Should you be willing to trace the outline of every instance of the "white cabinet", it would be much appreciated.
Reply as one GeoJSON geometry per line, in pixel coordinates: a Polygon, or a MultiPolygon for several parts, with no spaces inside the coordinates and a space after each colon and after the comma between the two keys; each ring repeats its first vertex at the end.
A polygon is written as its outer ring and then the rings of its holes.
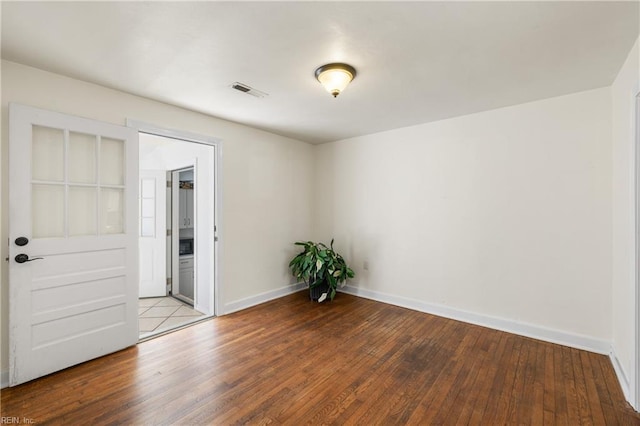
{"type": "Polygon", "coordinates": [[[194,193],[193,189],[182,189],[182,187],[179,191],[179,225],[180,229],[193,228],[194,226],[194,193]]]}
{"type": "Polygon", "coordinates": [[[179,294],[192,300],[194,299],[194,261],[193,256],[188,257],[180,257],[179,264],[179,294]]]}

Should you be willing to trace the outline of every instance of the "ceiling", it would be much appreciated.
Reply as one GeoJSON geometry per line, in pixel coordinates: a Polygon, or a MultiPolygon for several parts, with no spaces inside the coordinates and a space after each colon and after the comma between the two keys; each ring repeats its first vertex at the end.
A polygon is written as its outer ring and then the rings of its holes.
{"type": "Polygon", "coordinates": [[[473,1],[469,2],[13,2],[2,2],[2,58],[150,98],[312,143],[332,141],[610,85],[614,79],[638,35],[638,2],[491,2],[473,1]],[[358,76],[336,100],[314,79],[314,69],[328,62],[346,62],[357,68],[358,76]],[[268,94],[262,99],[229,88],[236,80],[268,94]]]}

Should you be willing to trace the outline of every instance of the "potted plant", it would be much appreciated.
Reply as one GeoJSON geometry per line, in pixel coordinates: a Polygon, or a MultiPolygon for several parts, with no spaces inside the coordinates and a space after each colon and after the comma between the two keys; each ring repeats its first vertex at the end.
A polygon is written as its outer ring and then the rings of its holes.
{"type": "Polygon", "coordinates": [[[303,251],[294,257],[289,264],[290,269],[295,277],[305,282],[309,286],[310,292],[310,298],[315,301],[322,302],[328,297],[333,300],[336,294],[337,288],[339,284],[343,285],[348,278],[353,278],[355,275],[354,271],[348,267],[343,257],[332,249],[334,240],[332,240],[329,248],[321,242],[317,243],[311,241],[303,242],[296,242],[295,245],[303,246],[303,251]]]}

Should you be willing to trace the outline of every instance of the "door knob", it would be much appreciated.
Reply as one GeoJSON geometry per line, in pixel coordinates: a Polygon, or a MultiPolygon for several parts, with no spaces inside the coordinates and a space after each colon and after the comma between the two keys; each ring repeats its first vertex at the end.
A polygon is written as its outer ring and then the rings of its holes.
{"type": "Polygon", "coordinates": [[[28,244],[29,240],[25,237],[19,237],[15,239],[15,244],[18,246],[24,246],[28,244]]]}
{"type": "Polygon", "coordinates": [[[29,255],[25,254],[22,253],[15,256],[15,261],[18,263],[23,263],[32,261],[36,260],[40,260],[44,258],[40,257],[34,258],[33,259],[29,259],[29,255]]]}

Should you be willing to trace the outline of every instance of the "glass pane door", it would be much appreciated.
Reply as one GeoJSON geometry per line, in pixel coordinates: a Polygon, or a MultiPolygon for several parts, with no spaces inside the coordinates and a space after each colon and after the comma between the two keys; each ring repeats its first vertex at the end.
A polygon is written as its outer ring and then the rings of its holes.
{"type": "Polygon", "coordinates": [[[125,166],[124,141],[100,136],[34,125],[32,129],[32,170],[31,174],[32,196],[32,238],[63,238],[124,233],[125,166]]]}

